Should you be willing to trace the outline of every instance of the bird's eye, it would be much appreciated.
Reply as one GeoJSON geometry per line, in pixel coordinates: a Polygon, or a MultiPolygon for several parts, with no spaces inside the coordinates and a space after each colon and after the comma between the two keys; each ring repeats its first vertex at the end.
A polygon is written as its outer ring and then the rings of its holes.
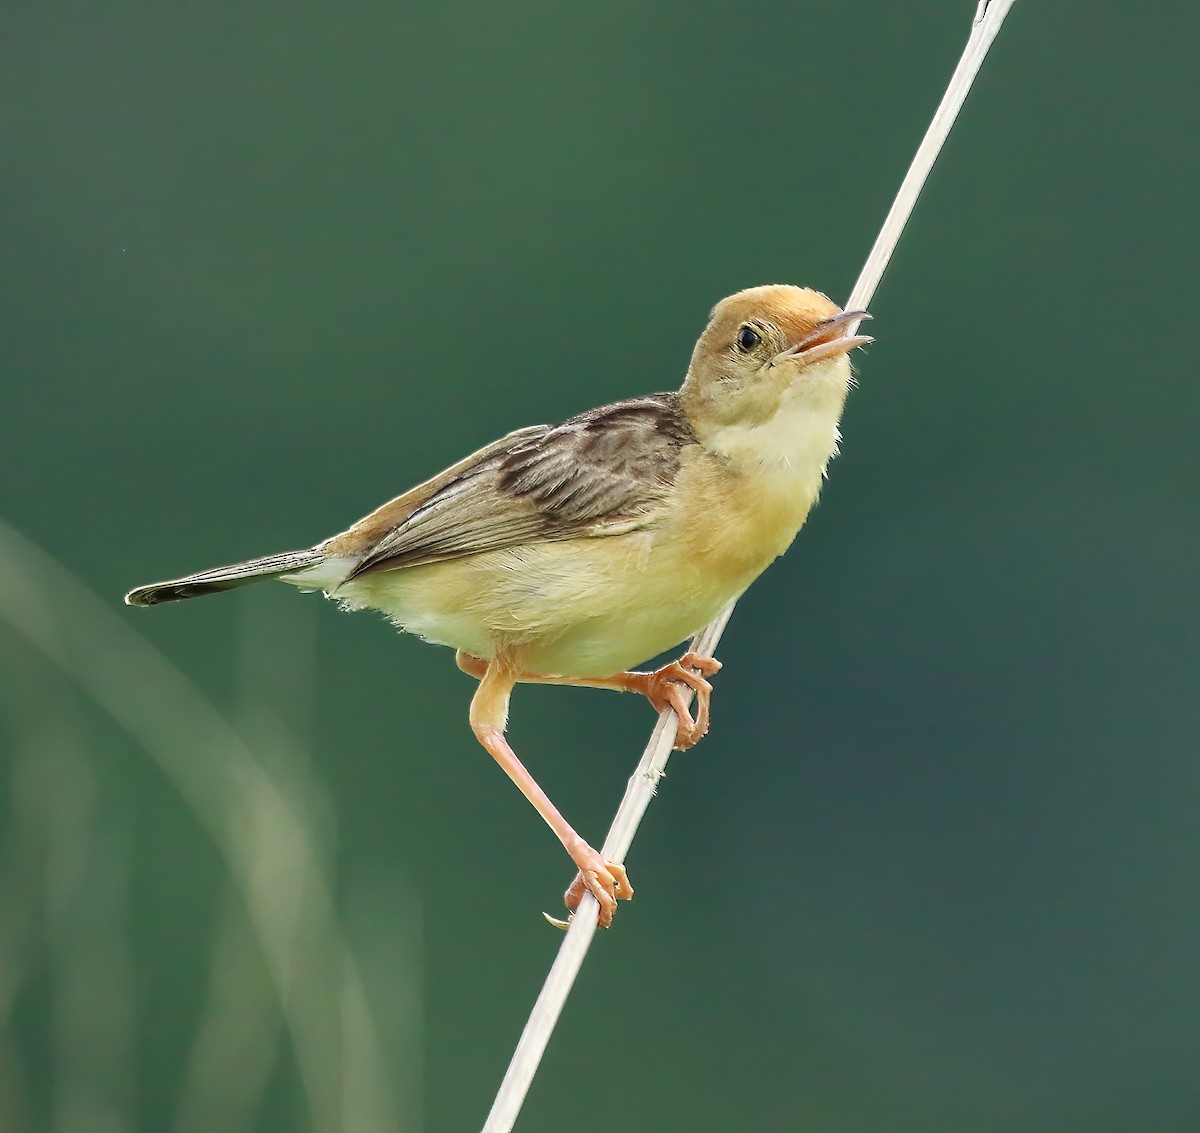
{"type": "Polygon", "coordinates": [[[761,335],[751,327],[747,325],[740,328],[737,338],[738,347],[744,352],[748,352],[753,349],[761,342],[761,335]]]}

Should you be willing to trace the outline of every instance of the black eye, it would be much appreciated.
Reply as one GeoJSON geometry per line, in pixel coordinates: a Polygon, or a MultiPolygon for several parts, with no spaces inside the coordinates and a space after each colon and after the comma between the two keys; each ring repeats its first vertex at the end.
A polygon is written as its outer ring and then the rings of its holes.
{"type": "Polygon", "coordinates": [[[747,325],[740,328],[737,338],[737,344],[742,351],[748,352],[758,345],[761,341],[761,335],[751,327],[747,325]]]}

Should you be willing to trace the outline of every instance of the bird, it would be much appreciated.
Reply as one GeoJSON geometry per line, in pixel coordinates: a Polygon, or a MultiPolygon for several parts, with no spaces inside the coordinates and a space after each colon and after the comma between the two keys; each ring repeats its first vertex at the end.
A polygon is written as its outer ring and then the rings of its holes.
{"type": "Polygon", "coordinates": [[[741,290],[717,303],[696,343],[680,389],[612,402],[553,425],[536,425],[509,433],[385,504],[345,530],[307,549],[279,553],[133,589],[124,598],[132,606],[151,606],[274,579],[336,599],[344,608],[380,610],[400,629],[454,650],[458,667],[478,681],[468,712],[474,734],[558,837],[578,871],[563,900],[574,911],[587,891],[598,900],[600,927],[611,925],[618,901],[634,895],[623,863],[605,860],[565,819],[515,754],[506,737],[510,698],[517,683],[534,681],[642,693],[656,710],[674,709],[677,749],[692,747],[708,730],[715,658],[690,652],[654,671],[634,668],[684,642],[740,595],[790,545],[816,501],[840,439],[839,422],[853,379],[849,354],[873,339],[855,332],[867,311],[842,309],[821,291],[778,283],[741,290]]]}

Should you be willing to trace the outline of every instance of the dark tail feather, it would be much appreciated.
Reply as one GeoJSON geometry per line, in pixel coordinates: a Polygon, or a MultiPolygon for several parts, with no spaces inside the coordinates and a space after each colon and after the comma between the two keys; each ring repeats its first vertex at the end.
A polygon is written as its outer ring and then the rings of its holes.
{"type": "Polygon", "coordinates": [[[201,596],[243,586],[266,579],[288,574],[318,564],[325,556],[318,548],[277,554],[232,565],[213,569],[174,580],[156,583],[134,589],[126,595],[125,602],[130,605],[145,606],[201,596]]]}

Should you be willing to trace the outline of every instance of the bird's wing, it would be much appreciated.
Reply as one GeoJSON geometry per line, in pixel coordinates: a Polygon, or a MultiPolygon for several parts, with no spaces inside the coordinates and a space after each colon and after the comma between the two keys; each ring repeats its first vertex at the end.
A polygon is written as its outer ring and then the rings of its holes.
{"type": "Polygon", "coordinates": [[[675,393],[669,393],[612,403],[553,426],[538,426],[513,432],[376,511],[324,546],[329,553],[349,554],[358,560],[348,577],[476,554],[531,542],[619,534],[647,524],[668,493],[679,469],[683,447],[696,441],[675,393]]]}

